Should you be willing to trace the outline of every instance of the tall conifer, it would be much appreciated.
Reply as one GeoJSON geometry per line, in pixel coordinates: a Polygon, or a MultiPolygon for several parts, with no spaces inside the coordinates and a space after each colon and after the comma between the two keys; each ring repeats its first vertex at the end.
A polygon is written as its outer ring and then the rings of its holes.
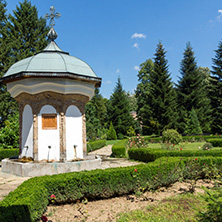
{"type": "Polygon", "coordinates": [[[185,130],[186,118],[188,116],[193,107],[194,108],[200,123],[201,128],[203,132],[210,132],[211,113],[210,102],[207,90],[206,85],[203,80],[204,80],[203,76],[198,72],[196,60],[194,56],[194,53],[190,44],[191,43],[187,43],[185,51],[183,60],[181,62],[181,76],[179,79],[177,87],[178,97],[179,112],[180,120],[179,130],[182,134],[185,130]]]}

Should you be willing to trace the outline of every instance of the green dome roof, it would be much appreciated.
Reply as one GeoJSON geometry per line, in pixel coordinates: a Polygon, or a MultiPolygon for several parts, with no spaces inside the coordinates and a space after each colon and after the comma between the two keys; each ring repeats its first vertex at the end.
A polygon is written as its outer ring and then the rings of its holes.
{"type": "Polygon", "coordinates": [[[89,65],[83,61],[75,57],[71,56],[67,53],[61,50],[54,41],[51,41],[47,47],[41,52],[35,55],[22,60],[17,62],[10,67],[3,77],[4,78],[12,78],[18,74],[26,74],[29,76],[54,76],[63,76],[67,74],[72,76],[73,75],[79,75],[83,78],[85,77],[91,79],[99,79],[89,65]]]}

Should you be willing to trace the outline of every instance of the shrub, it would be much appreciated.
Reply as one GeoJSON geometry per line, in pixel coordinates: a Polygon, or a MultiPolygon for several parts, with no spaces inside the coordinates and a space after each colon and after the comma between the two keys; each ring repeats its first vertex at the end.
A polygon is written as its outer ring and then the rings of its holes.
{"type": "Polygon", "coordinates": [[[218,156],[222,157],[222,149],[213,149],[208,151],[208,152],[201,150],[180,150],[172,151],[159,149],[141,148],[133,148],[128,150],[128,154],[130,159],[146,162],[151,162],[161,157],[183,157],[202,156],[212,156],[216,157],[218,156]]]}
{"type": "Polygon", "coordinates": [[[147,147],[148,145],[143,136],[142,138],[139,133],[136,137],[133,137],[129,138],[126,146],[128,147],[126,148],[136,148],[147,147]]]}
{"type": "Polygon", "coordinates": [[[99,141],[88,142],[87,145],[87,152],[90,152],[101,148],[105,146],[106,144],[106,140],[97,140],[99,141]]]}
{"type": "Polygon", "coordinates": [[[222,139],[207,139],[207,142],[211,143],[213,146],[214,147],[222,147],[222,139]]]}
{"type": "Polygon", "coordinates": [[[113,126],[112,122],[111,121],[109,129],[107,133],[107,140],[116,140],[117,138],[116,132],[113,126]]]}
{"type": "Polygon", "coordinates": [[[19,149],[0,149],[0,161],[3,159],[12,157],[13,156],[18,156],[19,154],[19,149]]]}
{"type": "Polygon", "coordinates": [[[172,129],[169,129],[162,132],[163,136],[162,138],[164,143],[166,142],[168,143],[177,144],[181,142],[182,141],[182,137],[176,130],[172,129]]]}
{"type": "MultiPolygon", "coordinates": [[[[56,202],[59,204],[69,203],[84,198],[91,199],[107,198],[115,196],[123,195],[138,191],[138,185],[146,190],[149,186],[150,182],[152,183],[153,179],[157,177],[161,165],[167,174],[176,168],[182,168],[191,159],[185,158],[180,158],[161,158],[152,163],[142,164],[135,166],[115,168],[112,168],[104,170],[99,170],[75,172],[50,176],[45,176],[32,178],[26,181],[15,190],[8,195],[5,199],[0,202],[0,221],[9,222],[22,222],[37,221],[46,209],[51,199],[50,197],[53,193],[56,198],[56,202]]],[[[202,167],[203,163],[208,164],[222,164],[222,158],[201,157],[197,160],[202,167]]]]}
{"type": "Polygon", "coordinates": [[[204,150],[208,150],[214,147],[213,146],[210,142],[208,142],[206,143],[202,146],[203,151],[204,150]]]}
{"type": "Polygon", "coordinates": [[[116,157],[120,158],[122,157],[126,157],[126,146],[127,140],[125,139],[120,141],[119,141],[115,144],[112,146],[112,157],[116,157]]]}

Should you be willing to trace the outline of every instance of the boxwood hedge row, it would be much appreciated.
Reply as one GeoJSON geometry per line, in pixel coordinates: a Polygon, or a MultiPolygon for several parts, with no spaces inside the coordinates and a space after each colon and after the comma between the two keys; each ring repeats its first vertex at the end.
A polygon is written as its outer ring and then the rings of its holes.
{"type": "Polygon", "coordinates": [[[222,157],[222,149],[218,148],[220,149],[202,150],[180,150],[172,151],[160,149],[142,148],[132,148],[128,150],[128,155],[130,159],[136,160],[144,162],[151,162],[161,157],[183,157],[202,156],[207,156],[222,157]]]}
{"type": "Polygon", "coordinates": [[[14,156],[18,156],[19,154],[19,149],[0,149],[0,161],[3,159],[8,158],[14,156]]]}
{"type": "Polygon", "coordinates": [[[121,140],[117,142],[117,143],[112,146],[112,157],[116,157],[118,158],[122,157],[126,157],[126,144],[128,140],[126,139],[122,140],[121,140]]]}
{"type": "MultiPolygon", "coordinates": [[[[161,158],[151,163],[128,167],[112,168],[104,170],[97,170],[85,172],[76,172],[56,175],[31,178],[23,183],[15,190],[8,195],[4,200],[0,202],[0,221],[9,222],[26,222],[38,220],[42,215],[46,209],[50,199],[50,195],[55,194],[57,203],[69,203],[85,197],[89,199],[107,198],[109,197],[127,194],[131,192],[135,192],[138,188],[138,181],[141,186],[146,188],[147,182],[157,175],[161,162],[164,166],[164,169],[169,172],[175,168],[184,166],[188,158],[181,159],[181,157],[173,158],[161,158]]],[[[200,165],[213,163],[222,165],[222,158],[202,157],[198,158],[200,165]]]]}
{"type": "Polygon", "coordinates": [[[213,146],[214,147],[222,147],[222,139],[207,139],[206,141],[211,143],[213,146]]]}
{"type": "Polygon", "coordinates": [[[87,152],[90,152],[101,148],[105,146],[106,144],[106,140],[97,140],[99,141],[88,142],[87,145],[87,152]]]}

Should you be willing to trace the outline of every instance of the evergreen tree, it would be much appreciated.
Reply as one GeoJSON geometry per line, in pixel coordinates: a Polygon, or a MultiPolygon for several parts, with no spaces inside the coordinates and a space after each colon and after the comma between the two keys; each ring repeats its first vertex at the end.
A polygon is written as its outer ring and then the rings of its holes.
{"type": "Polygon", "coordinates": [[[203,133],[201,129],[200,125],[196,112],[194,108],[192,108],[189,114],[189,117],[186,124],[185,129],[185,133],[188,134],[201,134],[203,133]]]}
{"type": "Polygon", "coordinates": [[[127,135],[127,131],[129,130],[130,126],[134,126],[134,122],[133,118],[130,114],[130,112],[129,101],[128,101],[126,92],[123,90],[121,82],[119,77],[115,88],[113,93],[110,98],[110,103],[108,113],[109,117],[108,115],[109,121],[113,123],[114,128],[116,131],[118,138],[122,138],[124,136],[122,135],[127,135]]]}
{"type": "Polygon", "coordinates": [[[153,71],[154,67],[153,61],[150,59],[148,59],[148,60],[140,65],[140,70],[137,76],[138,76],[138,79],[139,83],[137,86],[135,94],[137,101],[137,115],[139,123],[142,125],[142,131],[143,135],[148,135],[152,133],[152,129],[150,126],[150,116],[152,115],[149,100],[149,92],[150,76],[153,71]]]}
{"type": "Polygon", "coordinates": [[[153,129],[153,133],[161,134],[163,130],[175,127],[176,115],[176,105],[173,90],[173,86],[168,69],[168,62],[165,55],[166,53],[161,42],[157,46],[156,52],[154,55],[154,67],[153,72],[151,72],[149,77],[150,79],[149,85],[148,102],[149,109],[151,110],[151,116],[149,116],[150,127],[153,129]]]}
{"type": "MultiPolygon", "coordinates": [[[[13,11],[13,16],[11,13],[7,19],[6,12],[6,5],[5,1],[1,0],[0,3],[0,68],[0,76],[2,77],[9,67],[16,62],[29,56],[33,55],[38,52],[45,48],[47,44],[46,36],[47,36],[48,29],[46,26],[46,21],[42,18],[39,19],[38,16],[37,8],[31,5],[31,2],[26,0],[16,7],[16,10],[13,11]]],[[[18,107],[17,103],[10,95],[7,91],[5,86],[1,84],[0,87],[0,127],[3,127],[5,122],[10,114],[16,114],[18,111],[18,107]]]]}
{"type": "Polygon", "coordinates": [[[113,125],[111,121],[109,129],[107,133],[107,139],[110,140],[116,140],[117,138],[116,132],[113,126],[113,125]]]}
{"type": "Polygon", "coordinates": [[[200,72],[198,72],[197,65],[195,60],[194,53],[190,44],[188,42],[184,53],[184,57],[181,63],[181,73],[182,77],[180,77],[177,87],[178,98],[179,112],[180,119],[179,120],[180,123],[179,128],[180,133],[184,132],[186,124],[186,117],[189,116],[189,112],[194,108],[200,123],[201,129],[205,132],[210,132],[211,118],[211,112],[210,101],[208,97],[208,93],[207,91],[206,84],[204,84],[204,79],[200,72]]]}
{"type": "Polygon", "coordinates": [[[217,50],[215,50],[216,54],[215,53],[215,58],[211,59],[213,60],[212,72],[213,76],[211,81],[212,87],[210,93],[211,104],[213,112],[212,113],[213,120],[212,127],[212,132],[215,133],[221,133],[222,129],[222,41],[220,41],[217,50]]]}

